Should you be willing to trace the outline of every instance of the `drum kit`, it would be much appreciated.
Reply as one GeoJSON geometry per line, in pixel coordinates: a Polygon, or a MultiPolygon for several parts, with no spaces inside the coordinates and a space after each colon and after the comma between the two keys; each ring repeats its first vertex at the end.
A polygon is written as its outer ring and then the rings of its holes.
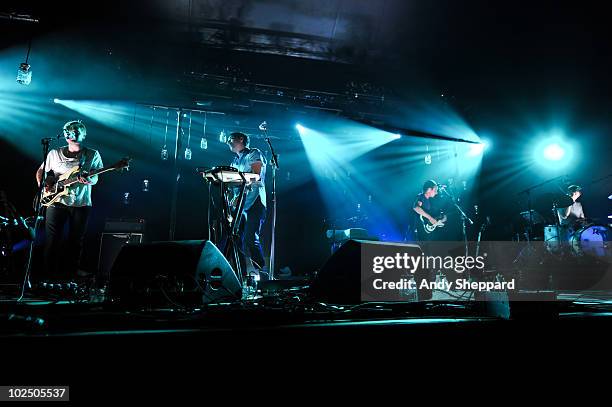
{"type": "Polygon", "coordinates": [[[522,240],[533,241],[542,241],[547,252],[554,255],[568,256],[589,256],[602,257],[608,255],[612,248],[609,244],[610,228],[604,224],[599,223],[591,219],[576,219],[566,224],[560,224],[558,210],[571,206],[574,201],[566,194],[546,193],[538,196],[529,206],[533,208],[522,212],[515,218],[515,229],[521,231],[522,240]],[[541,214],[551,213],[547,218],[541,214]]]}
{"type": "Polygon", "coordinates": [[[34,238],[34,227],[35,219],[31,218],[25,219],[19,214],[15,207],[8,199],[5,191],[0,191],[0,275],[4,281],[12,273],[16,271],[17,262],[14,260],[15,255],[24,250],[34,238]]]}

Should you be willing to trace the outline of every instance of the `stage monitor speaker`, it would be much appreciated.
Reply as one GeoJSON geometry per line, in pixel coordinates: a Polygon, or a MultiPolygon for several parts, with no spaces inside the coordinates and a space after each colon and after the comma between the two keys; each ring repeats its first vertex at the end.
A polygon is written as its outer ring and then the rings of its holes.
{"type": "MultiPolygon", "coordinates": [[[[336,304],[357,304],[362,302],[362,278],[361,273],[362,261],[365,261],[366,254],[389,255],[393,253],[402,253],[406,252],[413,256],[419,256],[423,253],[418,245],[412,244],[355,240],[349,240],[340,247],[324,264],[312,282],[310,290],[311,297],[315,300],[336,304]]],[[[431,291],[419,290],[420,299],[431,298],[431,291]]],[[[402,297],[398,294],[393,300],[401,301],[402,297]]],[[[427,278],[421,272],[416,278],[427,278]]]]}
{"type": "Polygon", "coordinates": [[[108,233],[106,232],[101,235],[99,256],[98,263],[98,273],[96,277],[96,284],[102,286],[109,281],[111,269],[121,249],[126,245],[143,243],[143,233],[116,233],[118,232],[108,233]]]}
{"type": "Polygon", "coordinates": [[[172,241],[133,245],[127,245],[122,248],[112,268],[109,289],[109,296],[113,301],[123,304],[154,306],[172,305],[195,306],[203,304],[240,299],[242,295],[242,287],[231,266],[215,245],[211,241],[192,240],[188,241],[172,241]]]}

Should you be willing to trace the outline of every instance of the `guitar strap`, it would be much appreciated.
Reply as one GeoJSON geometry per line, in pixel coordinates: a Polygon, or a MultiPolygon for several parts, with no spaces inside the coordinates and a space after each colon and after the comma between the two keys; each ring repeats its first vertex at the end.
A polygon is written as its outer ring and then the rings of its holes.
{"type": "MultiPolygon", "coordinates": [[[[83,167],[85,164],[85,163],[87,156],[87,148],[85,147],[80,151],[79,158],[79,176],[81,176],[83,172],[83,167]]],[[[90,167],[89,171],[91,169],[90,167]]]]}

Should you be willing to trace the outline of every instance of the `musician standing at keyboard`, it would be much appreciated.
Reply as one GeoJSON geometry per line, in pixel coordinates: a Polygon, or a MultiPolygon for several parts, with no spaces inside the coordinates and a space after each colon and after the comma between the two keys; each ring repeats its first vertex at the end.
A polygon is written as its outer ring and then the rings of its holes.
{"type": "MultiPolygon", "coordinates": [[[[260,175],[260,181],[250,185],[245,192],[244,205],[244,213],[246,217],[241,223],[242,241],[242,248],[245,255],[250,257],[255,268],[260,272],[264,267],[265,262],[260,239],[261,230],[266,216],[266,196],[265,183],[266,161],[262,153],[258,148],[249,148],[249,138],[246,134],[239,132],[235,132],[230,134],[227,142],[231,151],[237,155],[230,165],[242,172],[246,172],[255,173],[260,175]]],[[[247,261],[247,270],[252,269],[247,261]]]]}
{"type": "Polygon", "coordinates": [[[84,173],[77,178],[79,183],[72,186],[69,193],[47,208],[46,213],[45,226],[46,238],[44,250],[44,279],[72,279],[76,277],[80,261],[87,224],[92,205],[91,194],[92,186],[97,183],[98,175],[87,177],[86,172],[103,167],[101,156],[97,150],[87,148],[83,146],[87,133],[86,128],[81,121],[68,121],[63,128],[63,134],[68,146],[51,150],[47,156],[45,168],[46,174],[43,174],[43,163],[36,172],[36,180],[39,186],[43,181],[44,175],[52,174],[58,176],[68,172],[79,166],[84,173]],[[68,235],[65,250],[65,261],[60,268],[60,251],[63,238],[64,226],[68,222],[68,235]]]}

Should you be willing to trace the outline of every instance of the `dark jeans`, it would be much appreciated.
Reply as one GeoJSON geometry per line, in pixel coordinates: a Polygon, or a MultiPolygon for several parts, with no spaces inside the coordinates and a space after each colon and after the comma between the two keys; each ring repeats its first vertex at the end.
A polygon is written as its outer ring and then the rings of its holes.
{"type": "Polygon", "coordinates": [[[76,277],[80,262],[84,239],[91,207],[87,206],[81,207],[69,207],[58,203],[47,208],[45,224],[46,238],[44,250],[44,274],[40,279],[71,279],[76,277]],[[64,227],[68,222],[68,234],[64,245],[62,245],[63,241],[64,227]]]}
{"type": "Polygon", "coordinates": [[[254,204],[245,212],[246,216],[246,222],[243,221],[241,225],[241,234],[243,251],[246,255],[251,257],[252,261],[256,263],[255,267],[263,268],[265,264],[264,256],[260,238],[261,230],[266,217],[266,208],[262,203],[259,197],[254,204]]]}

